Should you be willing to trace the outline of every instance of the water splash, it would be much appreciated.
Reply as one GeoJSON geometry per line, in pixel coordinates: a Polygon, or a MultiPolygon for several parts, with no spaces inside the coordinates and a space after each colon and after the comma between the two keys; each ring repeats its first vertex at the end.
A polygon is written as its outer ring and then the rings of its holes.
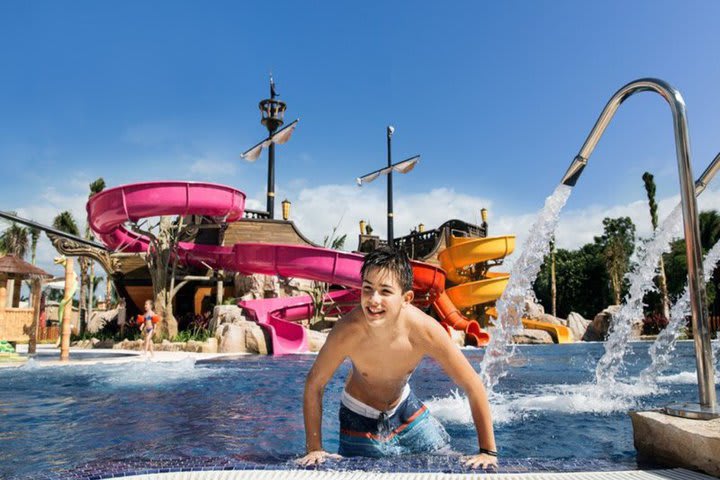
{"type": "Polygon", "coordinates": [[[680,373],[656,377],[656,384],[697,384],[697,371],[684,371],[680,373]]]}
{"type": "MultiPolygon", "coordinates": [[[[643,383],[652,385],[656,383],[658,375],[664,371],[670,364],[677,340],[685,324],[685,320],[690,313],[689,289],[687,284],[682,294],[671,308],[669,322],[665,329],[660,333],[649,350],[652,363],[641,372],[640,379],[643,383]]],[[[709,282],[717,264],[720,259],[720,240],[712,247],[703,260],[704,281],[709,282]]],[[[717,360],[717,342],[715,342],[716,350],[713,355],[717,360]]]]}
{"type": "MultiPolygon", "coordinates": [[[[424,402],[434,417],[440,420],[442,424],[457,424],[470,425],[474,423],[468,398],[455,389],[447,397],[434,397],[424,402]]],[[[525,413],[513,406],[513,402],[508,398],[501,394],[495,393],[489,396],[489,401],[491,409],[491,413],[494,425],[508,424],[524,418],[525,413]]]]}
{"type": "MultiPolygon", "coordinates": [[[[660,393],[666,393],[666,389],[660,391],[638,383],[625,383],[619,382],[612,386],[605,386],[599,392],[597,385],[591,382],[578,384],[554,384],[540,386],[529,392],[507,395],[495,393],[489,398],[494,425],[510,424],[525,420],[536,414],[552,412],[567,414],[591,414],[606,415],[626,412],[631,409],[638,408],[646,397],[660,393]]],[[[446,425],[458,424],[473,425],[473,419],[467,397],[454,390],[446,397],[437,397],[424,401],[433,415],[446,425]]],[[[666,383],[687,383],[687,377],[693,376],[689,371],[677,375],[668,377],[666,383]]]]}
{"type": "Polygon", "coordinates": [[[633,321],[643,316],[643,297],[654,285],[653,281],[656,276],[661,255],[670,251],[670,242],[681,233],[682,215],[681,206],[678,205],[655,232],[652,238],[643,245],[639,246],[634,268],[625,276],[630,283],[630,288],[622,306],[612,317],[607,339],[605,343],[605,352],[596,366],[596,384],[601,385],[611,385],[615,383],[615,379],[623,365],[623,359],[627,352],[632,329],[633,321]]]}
{"type": "Polygon", "coordinates": [[[480,367],[480,375],[487,389],[491,392],[500,379],[507,373],[507,363],[514,353],[515,346],[512,342],[512,336],[522,332],[522,317],[526,295],[532,290],[532,285],[549,250],[549,241],[556,229],[560,212],[573,190],[565,185],[559,185],[551,196],[547,197],[545,204],[530,230],[521,255],[512,267],[508,284],[503,294],[496,304],[498,319],[480,367]]]}

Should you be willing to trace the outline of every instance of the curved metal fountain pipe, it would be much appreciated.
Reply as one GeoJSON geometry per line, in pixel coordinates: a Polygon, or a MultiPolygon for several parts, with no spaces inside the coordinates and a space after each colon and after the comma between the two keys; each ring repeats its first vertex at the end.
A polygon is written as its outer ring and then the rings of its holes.
{"type": "MultiPolygon", "coordinates": [[[[705,288],[703,280],[702,257],[695,191],[690,163],[690,153],[685,104],[680,92],[663,80],[647,78],[628,83],[616,92],[607,104],[585,142],[562,179],[562,183],[569,186],[574,186],[587,163],[599,140],[621,103],[636,92],[651,91],[659,94],[667,101],[672,111],[675,137],[676,153],[678,163],[686,249],[693,330],[700,402],[699,409],[691,405],[683,405],[688,408],[668,408],[668,413],[683,416],[710,418],[719,415],[715,390],[709,327],[705,288]]],[[[713,161],[712,174],[719,167],[713,161]]]]}
{"type": "Polygon", "coordinates": [[[695,195],[698,196],[705,190],[707,186],[712,180],[716,174],[720,169],[720,153],[718,153],[713,160],[700,177],[695,183],[695,195]]]}

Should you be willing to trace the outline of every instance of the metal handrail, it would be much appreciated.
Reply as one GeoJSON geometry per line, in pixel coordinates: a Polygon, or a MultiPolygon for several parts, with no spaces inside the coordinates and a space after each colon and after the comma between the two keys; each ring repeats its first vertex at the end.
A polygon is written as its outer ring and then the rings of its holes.
{"type": "MultiPolygon", "coordinates": [[[[719,416],[714,381],[714,375],[705,288],[703,278],[702,255],[695,193],[696,189],[693,179],[690,163],[690,152],[685,103],[679,91],[664,81],[658,79],[646,78],[631,82],[619,89],[608,102],[579,152],[562,178],[561,183],[573,187],[584,169],[600,138],[619,107],[628,98],[638,92],[651,91],[661,95],[669,104],[673,117],[676,151],[680,180],[680,185],[688,270],[689,288],[700,402],[699,412],[688,405],[690,410],[683,408],[668,409],[669,413],[684,416],[708,418],[719,416]]],[[[716,171],[718,167],[713,161],[712,172],[716,171]]]]}

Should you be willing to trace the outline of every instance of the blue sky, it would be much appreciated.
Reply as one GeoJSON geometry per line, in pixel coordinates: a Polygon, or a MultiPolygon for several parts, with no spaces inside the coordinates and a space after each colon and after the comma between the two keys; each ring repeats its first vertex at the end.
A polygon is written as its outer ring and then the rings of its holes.
{"type": "MultiPolygon", "coordinates": [[[[276,181],[279,200],[289,198],[299,228],[318,241],[336,225],[354,237],[360,217],[370,221],[379,233],[385,233],[385,180],[378,180],[358,191],[353,179],[385,163],[385,126],[394,124],[393,155],[396,161],[419,152],[423,160],[409,175],[395,176],[396,235],[423,221],[430,228],[453,216],[475,222],[480,207],[490,207],[492,232],[525,235],[532,216],[552,191],[586,137],[609,97],[626,82],[647,76],[665,79],[681,91],[688,107],[693,165],[696,177],[720,149],[720,42],[716,29],[720,3],[655,1],[363,2],[98,2],[4,1],[0,6],[0,158],[2,165],[0,207],[47,222],[60,210],[71,209],[80,218],[88,183],[101,175],[110,186],[153,180],[176,179],[215,181],[246,191],[252,208],[265,205],[266,157],[249,164],[238,155],[264,136],[256,103],[268,95],[268,73],[273,72],[281,98],[288,103],[287,119],[302,118],[292,141],[278,148],[276,181]]],[[[641,233],[646,231],[642,172],[655,173],[662,210],[668,212],[678,188],[671,118],[667,104],[657,95],[645,93],[627,100],[602,139],[566,208],[560,245],[577,246],[600,232],[603,215],[628,214],[637,220],[641,233]]],[[[708,209],[720,204],[713,190],[707,194],[708,209]]]]}

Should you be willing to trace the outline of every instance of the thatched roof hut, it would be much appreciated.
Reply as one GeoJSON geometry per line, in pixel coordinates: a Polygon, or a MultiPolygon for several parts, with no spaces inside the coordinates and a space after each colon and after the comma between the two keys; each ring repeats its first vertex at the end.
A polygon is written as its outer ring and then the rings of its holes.
{"type": "Polygon", "coordinates": [[[49,278],[53,276],[38,267],[37,267],[20,259],[13,255],[6,255],[0,258],[0,275],[4,275],[8,278],[17,278],[24,279],[32,277],[42,277],[49,278]]]}

